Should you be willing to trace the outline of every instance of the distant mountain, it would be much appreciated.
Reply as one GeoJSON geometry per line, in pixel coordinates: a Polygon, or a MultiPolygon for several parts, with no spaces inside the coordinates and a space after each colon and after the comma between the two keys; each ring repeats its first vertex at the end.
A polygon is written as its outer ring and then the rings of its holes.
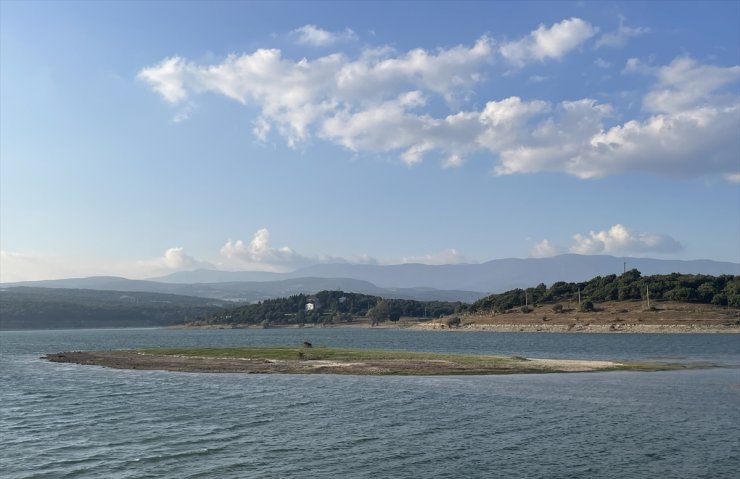
{"type": "Polygon", "coordinates": [[[677,273],[719,275],[725,274],[740,275],[740,264],[705,260],[686,261],[643,258],[622,258],[604,255],[581,255],[567,254],[548,258],[516,259],[501,259],[479,264],[434,265],[412,264],[391,265],[319,264],[288,273],[250,272],[230,272],[207,270],[180,272],[152,280],[132,280],[116,277],[98,277],[2,284],[0,288],[16,286],[150,292],[165,294],[175,294],[244,302],[251,302],[303,293],[314,293],[324,290],[339,290],[402,299],[457,301],[472,302],[488,294],[544,283],[548,285],[558,281],[574,282],[585,281],[596,276],[622,273],[625,261],[628,270],[636,268],[644,275],[677,273]]]}
{"type": "MultiPolygon", "coordinates": [[[[350,278],[326,278],[306,277],[290,278],[273,281],[241,281],[187,284],[125,279],[117,277],[92,277],[86,278],[67,279],[1,284],[0,288],[25,287],[46,288],[81,289],[127,292],[142,292],[191,296],[246,303],[287,296],[303,293],[310,294],[325,290],[338,290],[401,299],[455,301],[472,302],[485,295],[481,292],[456,290],[439,290],[427,287],[391,288],[381,288],[369,282],[350,278]]],[[[226,279],[235,277],[226,274],[226,279]]],[[[222,273],[217,270],[211,273],[222,273]]],[[[209,277],[217,278],[215,274],[209,277]]]]}
{"type": "Polygon", "coordinates": [[[197,269],[190,271],[182,271],[155,278],[150,278],[149,281],[168,283],[186,284],[203,283],[252,282],[259,282],[280,280],[285,278],[284,274],[279,273],[255,271],[224,271],[204,269],[197,269]]]}
{"type": "MultiPolygon", "coordinates": [[[[166,283],[194,283],[198,282],[217,283],[236,281],[269,281],[304,278],[349,278],[365,281],[381,288],[430,288],[440,290],[457,290],[481,292],[500,292],[519,287],[526,287],[543,282],[549,284],[559,281],[584,281],[596,276],[622,273],[625,261],[628,269],[636,268],[646,275],[674,273],[719,275],[726,274],[740,275],[740,264],[707,260],[696,260],[690,261],[592,255],[567,254],[546,258],[514,259],[500,259],[478,264],[430,265],[419,264],[373,265],[340,263],[334,264],[318,264],[287,273],[245,272],[230,272],[203,270],[175,273],[155,280],[166,283]]],[[[341,285],[342,290],[353,291],[346,286],[341,285]]],[[[376,294],[367,289],[367,294],[376,294]]]]}
{"type": "Polygon", "coordinates": [[[622,258],[604,255],[583,255],[567,254],[546,258],[516,259],[501,259],[479,264],[438,265],[408,264],[385,266],[374,265],[328,264],[314,265],[288,274],[293,275],[323,277],[349,277],[364,280],[385,288],[429,287],[439,289],[458,289],[475,291],[500,292],[520,287],[527,287],[541,283],[550,284],[559,281],[575,282],[587,280],[596,276],[622,273],[625,261],[628,270],[635,268],[645,275],[677,273],[718,275],[725,274],[740,275],[740,264],[707,260],[682,261],[645,258],[622,258]]]}

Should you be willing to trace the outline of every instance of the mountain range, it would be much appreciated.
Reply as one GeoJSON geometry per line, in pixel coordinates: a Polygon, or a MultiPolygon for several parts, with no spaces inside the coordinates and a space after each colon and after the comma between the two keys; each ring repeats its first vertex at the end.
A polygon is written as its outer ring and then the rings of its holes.
{"type": "Polygon", "coordinates": [[[625,270],[637,269],[644,275],[677,273],[721,275],[725,274],[740,275],[740,264],[707,260],[688,261],[594,255],[567,254],[546,258],[516,259],[500,259],[477,264],[430,265],[418,264],[382,265],[352,264],[319,264],[286,273],[248,271],[234,272],[201,269],[179,272],[148,280],[133,280],[117,277],[96,277],[1,284],[2,289],[17,286],[146,292],[194,296],[244,302],[249,302],[301,293],[313,293],[323,290],[340,290],[403,299],[460,301],[471,302],[488,294],[544,283],[548,285],[558,281],[575,282],[584,281],[599,275],[620,274],[625,270]]]}

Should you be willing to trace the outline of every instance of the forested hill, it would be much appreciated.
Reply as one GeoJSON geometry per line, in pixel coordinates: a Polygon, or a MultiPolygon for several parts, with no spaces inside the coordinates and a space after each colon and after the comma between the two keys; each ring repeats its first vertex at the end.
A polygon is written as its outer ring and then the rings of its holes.
{"type": "Polygon", "coordinates": [[[224,306],[233,306],[234,303],[205,298],[168,294],[110,291],[18,287],[0,290],[0,329],[8,330],[29,329],[96,328],[115,327],[148,327],[165,326],[186,321],[221,310],[224,306]]]}
{"type": "Polygon", "coordinates": [[[516,289],[500,294],[490,295],[475,302],[470,308],[471,312],[503,312],[520,306],[573,301],[578,301],[579,292],[582,303],[624,300],[646,300],[648,292],[652,301],[673,301],[712,304],[720,306],[740,307],[740,276],[726,275],[719,276],[675,274],[644,276],[637,270],[633,269],[621,275],[598,276],[586,282],[575,283],[557,282],[548,288],[543,284],[527,289],[516,289]]]}
{"type": "Polygon", "coordinates": [[[378,296],[338,291],[322,291],[313,295],[299,294],[283,298],[266,300],[256,304],[247,305],[211,314],[199,319],[193,323],[198,325],[221,324],[236,325],[240,324],[269,326],[274,325],[333,324],[351,323],[357,317],[368,317],[375,323],[386,321],[396,321],[401,317],[435,318],[450,314],[468,305],[460,302],[432,301],[422,301],[399,299],[384,299],[378,296]]]}

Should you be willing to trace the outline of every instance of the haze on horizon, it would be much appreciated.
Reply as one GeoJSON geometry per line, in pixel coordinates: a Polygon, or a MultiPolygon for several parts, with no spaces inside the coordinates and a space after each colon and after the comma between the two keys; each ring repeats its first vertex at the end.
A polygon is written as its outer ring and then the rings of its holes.
{"type": "Polygon", "coordinates": [[[284,272],[318,263],[445,264],[570,253],[740,262],[740,2],[347,2],[60,2],[0,2],[0,282],[102,275],[147,278],[195,268],[284,272]]]}

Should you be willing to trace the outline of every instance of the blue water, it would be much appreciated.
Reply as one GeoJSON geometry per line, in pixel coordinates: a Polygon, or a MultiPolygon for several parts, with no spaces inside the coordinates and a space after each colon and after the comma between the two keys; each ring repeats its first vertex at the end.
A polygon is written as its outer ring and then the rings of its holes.
{"type": "Polygon", "coordinates": [[[0,332],[0,478],[171,478],[445,477],[560,478],[740,478],[740,335],[645,335],[609,334],[451,333],[393,330],[328,329],[294,330],[126,330],[0,332]],[[305,340],[329,346],[504,354],[543,357],[638,359],[718,363],[722,368],[652,373],[629,372],[457,377],[371,377],[367,376],[204,374],[119,370],[46,362],[38,358],[43,353],[74,350],[166,346],[231,346],[255,344],[300,344],[305,340]]]}

